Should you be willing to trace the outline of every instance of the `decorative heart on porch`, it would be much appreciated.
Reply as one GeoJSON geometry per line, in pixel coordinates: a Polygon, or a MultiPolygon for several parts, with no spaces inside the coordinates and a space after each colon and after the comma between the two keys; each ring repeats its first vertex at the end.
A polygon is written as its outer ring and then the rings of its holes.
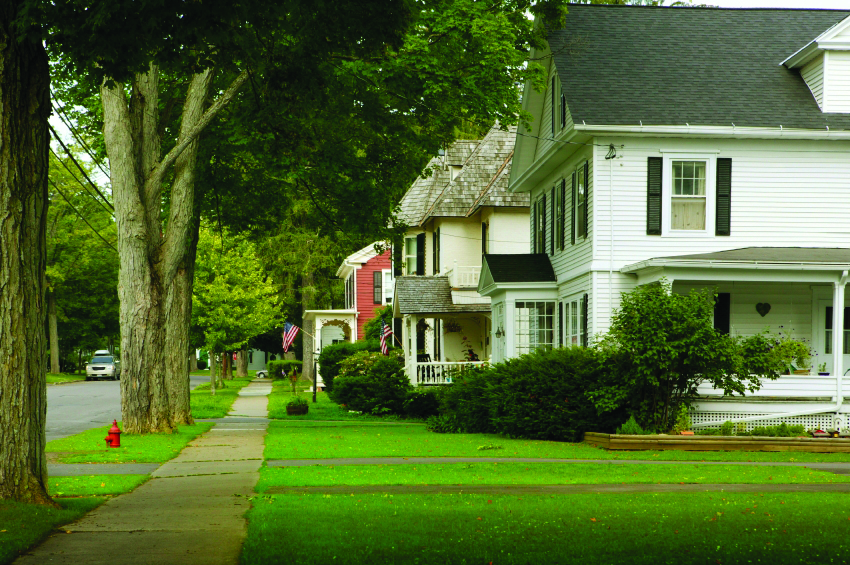
{"type": "Polygon", "coordinates": [[[759,314],[763,317],[767,315],[771,309],[771,305],[768,303],[759,303],[757,304],[756,305],[756,309],[759,314]]]}

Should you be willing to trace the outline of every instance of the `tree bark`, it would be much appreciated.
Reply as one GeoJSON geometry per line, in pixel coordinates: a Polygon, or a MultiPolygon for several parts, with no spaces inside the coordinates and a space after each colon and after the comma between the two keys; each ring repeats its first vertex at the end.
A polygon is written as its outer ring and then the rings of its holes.
{"type": "Polygon", "coordinates": [[[189,355],[189,359],[190,373],[199,371],[197,354],[196,350],[192,349],[189,355]]]}
{"type": "Polygon", "coordinates": [[[0,7],[0,499],[54,505],[47,492],[47,465],[45,453],[46,393],[45,325],[47,186],[49,140],[47,122],[50,112],[48,59],[41,40],[17,39],[12,28],[21,2],[1,2],[0,7]]]}
{"type": "Polygon", "coordinates": [[[243,348],[238,351],[237,356],[237,377],[248,377],[248,353],[247,348],[243,348]]]}
{"type": "Polygon", "coordinates": [[[58,325],[55,294],[50,288],[47,292],[48,312],[49,350],[50,348],[50,374],[60,374],[58,332],[58,325]]]}
{"type": "Polygon", "coordinates": [[[211,395],[216,395],[217,374],[218,364],[214,352],[210,350],[209,355],[210,379],[210,385],[211,395]]]}

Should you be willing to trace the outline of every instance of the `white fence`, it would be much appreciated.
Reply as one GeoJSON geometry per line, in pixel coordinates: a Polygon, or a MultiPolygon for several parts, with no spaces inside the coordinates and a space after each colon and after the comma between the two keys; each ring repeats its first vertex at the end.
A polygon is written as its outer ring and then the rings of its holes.
{"type": "Polygon", "coordinates": [[[481,266],[459,266],[455,264],[452,269],[447,271],[446,275],[449,279],[450,286],[456,288],[477,288],[479,282],[481,266]]]}
{"type": "Polygon", "coordinates": [[[451,384],[456,376],[474,367],[481,366],[485,362],[416,362],[411,364],[408,369],[408,375],[413,385],[418,386],[438,385],[451,384]]]}

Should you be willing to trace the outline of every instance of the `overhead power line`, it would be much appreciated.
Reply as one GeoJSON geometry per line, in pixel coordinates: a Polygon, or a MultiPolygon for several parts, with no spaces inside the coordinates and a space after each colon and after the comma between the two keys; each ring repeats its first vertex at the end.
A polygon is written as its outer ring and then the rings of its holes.
{"type": "Polygon", "coordinates": [[[81,134],[75,128],[71,119],[68,115],[63,106],[59,106],[59,101],[54,92],[51,89],[51,96],[54,101],[53,105],[57,111],[57,115],[72,135],[83,148],[92,160],[105,176],[109,177],[109,173],[104,168],[92,149],[85,141],[81,134]]]}
{"type": "Polygon", "coordinates": [[[81,219],[82,219],[89,228],[109,247],[117,253],[117,249],[96,230],[79,210],[75,207],[64,193],[59,188],[53,180],[48,177],[48,180],[54,188],[63,198],[77,215],[81,219]]]}
{"type": "Polygon", "coordinates": [[[112,217],[114,213],[114,209],[108,201],[105,203],[110,205],[108,207],[96,196],[90,192],[87,186],[82,182],[59,156],[50,148],[51,153],[68,173],[82,188],[84,192],[92,198],[112,217]]]}

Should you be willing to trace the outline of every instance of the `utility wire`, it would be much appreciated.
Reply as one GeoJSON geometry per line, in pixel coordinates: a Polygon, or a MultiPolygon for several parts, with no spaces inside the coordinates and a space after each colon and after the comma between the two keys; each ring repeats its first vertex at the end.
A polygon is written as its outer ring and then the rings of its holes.
{"type": "Polygon", "coordinates": [[[91,180],[88,175],[78,162],[73,156],[71,152],[58,135],[51,125],[48,124],[51,132],[56,140],[58,141],[69,157],[92,187],[95,191],[100,196],[110,209],[114,212],[114,207],[98,188],[91,180]]]}
{"type": "Polygon", "coordinates": [[[92,194],[86,186],[74,173],[67,165],[64,161],[62,161],[56,153],[50,147],[50,152],[76,182],[82,187],[86,194],[93,198],[111,217],[115,213],[113,212],[114,208],[111,210],[104,205],[104,203],[93,194],[92,194]]]}
{"type": "Polygon", "coordinates": [[[117,253],[117,249],[96,230],[71,202],[68,198],[59,188],[53,180],[48,177],[48,180],[54,188],[63,198],[77,215],[81,219],[85,222],[88,227],[109,247],[117,253]]]}
{"type": "Polygon", "coordinates": [[[60,119],[72,134],[73,137],[78,141],[95,164],[96,164],[103,174],[109,177],[109,173],[104,168],[101,164],[100,160],[94,155],[94,151],[90,147],[72,124],[72,120],[64,109],[64,107],[59,105],[59,101],[54,92],[51,89],[51,96],[54,101],[54,106],[57,110],[57,114],[60,119]]]}

